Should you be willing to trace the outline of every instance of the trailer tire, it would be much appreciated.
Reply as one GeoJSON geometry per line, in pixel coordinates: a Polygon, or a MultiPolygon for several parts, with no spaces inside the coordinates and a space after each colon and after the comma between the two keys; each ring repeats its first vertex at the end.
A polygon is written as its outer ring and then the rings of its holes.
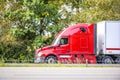
{"type": "Polygon", "coordinates": [[[46,56],[45,62],[48,64],[53,64],[57,63],[57,58],[55,56],[51,55],[47,57],[46,56]]]}
{"type": "Polygon", "coordinates": [[[114,62],[111,56],[105,56],[104,58],[103,56],[102,63],[105,64],[113,64],[114,62]]]}
{"type": "Polygon", "coordinates": [[[115,60],[116,64],[120,64],[120,57],[117,57],[115,60]]]}

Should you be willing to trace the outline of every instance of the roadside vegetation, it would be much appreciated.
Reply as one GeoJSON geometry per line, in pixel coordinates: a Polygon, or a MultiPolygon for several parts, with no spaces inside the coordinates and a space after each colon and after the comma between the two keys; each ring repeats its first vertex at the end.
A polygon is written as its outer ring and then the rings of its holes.
{"type": "Polygon", "coordinates": [[[39,47],[42,46],[50,45],[55,37],[54,36],[62,29],[74,24],[81,23],[94,23],[105,20],[120,20],[120,0],[0,0],[0,64],[5,65],[2,63],[33,63],[34,61],[35,50],[39,47]]]}

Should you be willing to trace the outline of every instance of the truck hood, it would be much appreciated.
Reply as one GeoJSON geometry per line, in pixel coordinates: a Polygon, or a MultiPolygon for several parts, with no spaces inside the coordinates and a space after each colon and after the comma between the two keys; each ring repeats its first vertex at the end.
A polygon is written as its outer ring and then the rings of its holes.
{"type": "Polygon", "coordinates": [[[41,51],[42,51],[55,48],[55,46],[51,45],[43,47],[42,47],[38,49],[37,48],[37,53],[41,51]]]}

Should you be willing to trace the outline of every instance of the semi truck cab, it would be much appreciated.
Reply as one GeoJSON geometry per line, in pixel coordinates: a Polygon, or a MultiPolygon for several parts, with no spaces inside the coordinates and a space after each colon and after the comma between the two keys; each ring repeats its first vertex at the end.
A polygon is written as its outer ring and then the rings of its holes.
{"type": "Polygon", "coordinates": [[[94,24],[78,24],[67,28],[63,30],[59,33],[57,35],[55,38],[55,39],[51,45],[46,47],[40,48],[36,51],[35,60],[35,62],[40,62],[53,63],[57,63],[59,61],[61,63],[85,63],[87,59],[89,62],[90,63],[96,63],[96,57],[94,55],[95,52],[94,47],[94,24]]]}

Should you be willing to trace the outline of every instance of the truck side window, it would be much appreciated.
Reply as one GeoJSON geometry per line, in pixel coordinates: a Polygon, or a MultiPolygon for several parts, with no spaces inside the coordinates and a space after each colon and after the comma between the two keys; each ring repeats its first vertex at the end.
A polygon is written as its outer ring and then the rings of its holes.
{"type": "Polygon", "coordinates": [[[68,38],[61,38],[60,43],[60,45],[63,45],[68,44],[68,38]]]}

